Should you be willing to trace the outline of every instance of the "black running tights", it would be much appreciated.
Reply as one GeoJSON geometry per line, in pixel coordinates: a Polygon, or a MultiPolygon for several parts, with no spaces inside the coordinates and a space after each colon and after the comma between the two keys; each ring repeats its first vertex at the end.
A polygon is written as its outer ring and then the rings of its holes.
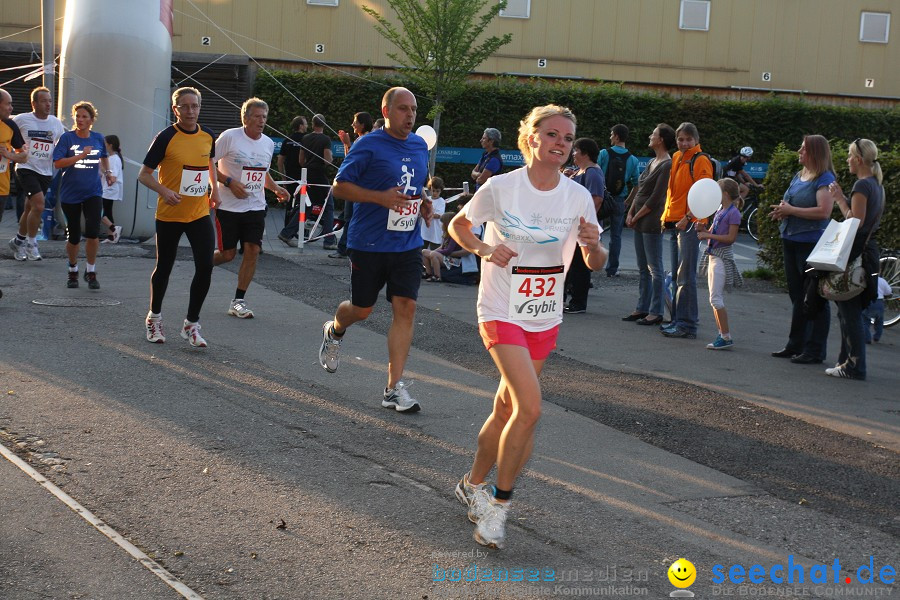
{"type": "Polygon", "coordinates": [[[204,217],[188,223],[156,221],[157,241],[157,264],[151,276],[151,309],[153,313],[161,314],[162,305],[182,234],[186,234],[192,250],[195,267],[195,272],[190,288],[190,292],[187,319],[192,322],[197,322],[204,301],[210,287],[215,245],[215,235],[211,217],[204,217]]]}

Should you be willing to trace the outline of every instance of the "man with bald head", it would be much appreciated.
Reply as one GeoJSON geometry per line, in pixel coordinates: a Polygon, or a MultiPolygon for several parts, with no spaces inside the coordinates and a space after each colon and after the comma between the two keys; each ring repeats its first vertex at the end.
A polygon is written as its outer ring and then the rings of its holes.
{"type": "Polygon", "coordinates": [[[417,113],[417,99],[407,88],[395,87],[387,91],[381,102],[385,126],[358,139],[342,164],[333,184],[333,196],[355,203],[353,215],[348,225],[348,250],[351,262],[351,298],[338,306],[334,319],[325,323],[319,355],[320,364],[329,372],[335,372],[339,366],[341,341],[350,325],[369,317],[381,288],[386,287],[386,298],[392,305],[393,319],[387,336],[389,359],[387,385],[383,392],[382,406],[401,412],[415,412],[421,409],[419,403],[411,398],[402,377],[405,364],[411,345],[418,287],[421,281],[421,249],[423,245],[418,218],[431,218],[431,204],[422,193],[427,181],[428,148],[424,140],[412,132],[417,113]]]}
{"type": "Polygon", "coordinates": [[[27,162],[18,164],[16,174],[27,197],[23,213],[20,219],[18,233],[9,243],[17,260],[41,260],[36,237],[41,224],[44,207],[44,198],[49,188],[53,172],[52,154],[55,144],[65,132],[65,128],[59,119],[52,114],[52,99],[50,90],[42,85],[31,92],[31,100],[32,112],[18,114],[14,119],[20,130],[27,146],[28,158],[27,162]]]}
{"type": "Polygon", "coordinates": [[[10,190],[10,176],[13,163],[19,163],[27,161],[27,152],[24,148],[25,142],[16,123],[10,118],[13,108],[11,95],[0,87],[0,221],[10,190]]]}

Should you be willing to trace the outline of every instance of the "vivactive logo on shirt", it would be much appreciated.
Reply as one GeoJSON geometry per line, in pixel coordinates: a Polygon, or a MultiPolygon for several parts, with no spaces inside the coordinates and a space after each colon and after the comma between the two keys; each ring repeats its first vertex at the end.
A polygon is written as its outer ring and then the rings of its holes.
{"type": "MultiPolygon", "coordinates": [[[[537,225],[531,226],[525,224],[522,219],[514,215],[508,211],[504,211],[504,217],[502,217],[500,225],[500,232],[502,236],[511,241],[530,243],[545,244],[560,240],[537,225]]],[[[535,215],[532,215],[532,222],[535,222],[535,215]]]]}

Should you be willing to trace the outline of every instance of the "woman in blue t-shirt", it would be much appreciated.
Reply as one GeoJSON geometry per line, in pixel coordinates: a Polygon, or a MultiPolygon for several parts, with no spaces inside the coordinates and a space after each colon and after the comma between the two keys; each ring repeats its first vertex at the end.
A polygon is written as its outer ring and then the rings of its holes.
{"type": "MultiPolygon", "coordinates": [[[[848,199],[836,182],[829,187],[832,197],[845,219],[858,218],[860,223],[849,258],[851,262],[862,254],[864,267],[868,267],[866,272],[871,273],[877,269],[879,251],[873,236],[879,227],[884,208],[885,198],[882,170],[878,162],[878,150],[873,141],[866,139],[858,139],[849,145],[847,162],[850,173],[857,177],[848,199]]],[[[826,375],[835,377],[862,380],[866,378],[866,353],[862,312],[872,300],[877,298],[877,277],[869,277],[867,289],[860,294],[847,300],[836,302],[841,330],[841,348],[836,366],[825,370],[826,375]]]]}
{"type": "Polygon", "coordinates": [[[99,244],[102,209],[102,193],[101,172],[109,186],[116,182],[116,178],[110,169],[105,141],[102,135],[91,130],[97,114],[95,107],[90,102],[82,101],[72,106],[72,113],[75,123],[74,129],[63,134],[58,140],[53,153],[54,168],[61,170],[60,201],[67,223],[68,288],[77,288],[79,284],[77,262],[81,233],[81,219],[83,214],[85,222],[84,232],[86,261],[85,278],[90,289],[96,290],[100,287],[96,276],[95,265],[99,244]]]}
{"type": "Polygon", "coordinates": [[[788,341],[784,348],[771,354],[775,357],[790,358],[792,363],[805,364],[820,364],[825,358],[830,319],[830,310],[827,304],[813,317],[804,311],[804,283],[807,259],[828,224],[834,203],[828,187],[835,179],[831,150],[827,140],[822,135],[807,135],[804,139],[798,152],[799,163],[804,167],[795,174],[780,204],[772,206],[771,218],[778,221],[782,239],[785,274],[789,294],[793,307],[790,331],[788,341]]]}

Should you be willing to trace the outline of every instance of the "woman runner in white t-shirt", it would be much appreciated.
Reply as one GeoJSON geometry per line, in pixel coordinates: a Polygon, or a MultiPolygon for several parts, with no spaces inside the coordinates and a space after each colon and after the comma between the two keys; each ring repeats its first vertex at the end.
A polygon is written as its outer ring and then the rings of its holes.
{"type": "Polygon", "coordinates": [[[594,271],[603,268],[608,254],[600,242],[600,230],[591,196],[584,187],[560,174],[560,169],[569,158],[575,138],[576,119],[568,108],[551,105],[534,108],[520,124],[518,144],[527,166],[489,179],[475,194],[470,203],[451,222],[451,235],[466,249],[484,259],[477,306],[479,329],[483,340],[502,376],[491,412],[480,432],[473,466],[456,487],[457,498],[469,507],[468,518],[476,524],[474,538],[481,544],[502,549],[504,544],[506,515],[515,480],[531,454],[534,431],[541,412],[541,391],[538,377],[546,359],[555,344],[563,313],[563,291],[565,276],[578,244],[588,267],[594,271]],[[485,479],[495,463],[497,467],[496,487],[485,484],[485,479]],[[484,242],[471,233],[471,226],[485,223],[484,242]]]}

